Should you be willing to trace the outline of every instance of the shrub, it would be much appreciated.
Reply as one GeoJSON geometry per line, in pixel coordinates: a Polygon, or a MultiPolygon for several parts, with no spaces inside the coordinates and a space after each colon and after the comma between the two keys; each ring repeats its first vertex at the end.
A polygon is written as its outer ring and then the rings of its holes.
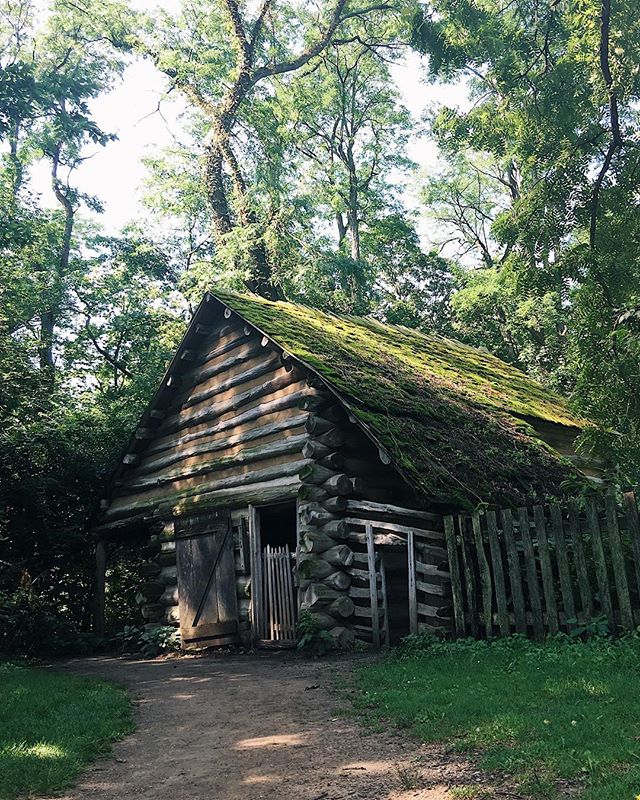
{"type": "Polygon", "coordinates": [[[119,647],[123,653],[141,653],[144,657],[152,658],[162,653],[178,651],[181,646],[179,630],[171,626],[149,626],[145,628],[127,625],[114,637],[114,641],[119,647]]]}
{"type": "Polygon", "coordinates": [[[303,610],[300,614],[297,626],[297,631],[299,635],[298,649],[308,652],[315,656],[321,656],[334,649],[336,645],[334,640],[327,630],[323,630],[311,612],[303,610]]]}
{"type": "Polygon", "coordinates": [[[85,654],[96,649],[101,645],[101,641],[93,634],[79,631],[76,625],[63,614],[50,600],[35,593],[28,587],[20,587],[12,591],[0,591],[0,653],[11,655],[40,656],[56,656],[73,654],[85,654]]]}

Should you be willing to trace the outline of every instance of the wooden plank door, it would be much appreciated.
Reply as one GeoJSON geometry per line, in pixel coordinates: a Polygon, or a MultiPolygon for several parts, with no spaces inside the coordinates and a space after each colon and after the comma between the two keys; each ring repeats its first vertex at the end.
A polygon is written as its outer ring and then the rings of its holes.
{"type": "Polygon", "coordinates": [[[229,514],[220,512],[182,520],[177,520],[175,524],[175,537],[180,623],[182,641],[187,644],[196,642],[200,645],[213,644],[228,644],[236,641],[238,629],[238,616],[232,534],[229,514]]]}

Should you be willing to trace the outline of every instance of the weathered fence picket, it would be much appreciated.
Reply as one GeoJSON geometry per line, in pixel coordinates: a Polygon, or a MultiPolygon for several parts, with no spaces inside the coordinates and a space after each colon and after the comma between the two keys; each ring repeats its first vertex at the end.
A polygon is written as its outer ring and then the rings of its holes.
{"type": "Polygon", "coordinates": [[[513,600],[515,623],[516,631],[522,634],[526,634],[526,617],[521,573],[519,556],[515,542],[513,522],[512,510],[506,509],[502,511],[501,515],[509,565],[509,574],[513,600]]]}
{"type": "Polygon", "coordinates": [[[594,615],[593,598],[582,537],[580,532],[579,513],[577,505],[574,500],[570,500],[568,505],[570,532],[574,551],[575,563],[577,574],[581,598],[582,610],[583,619],[592,619],[594,615]]]}
{"type": "Polygon", "coordinates": [[[624,504],[626,521],[631,541],[633,557],[635,567],[636,583],[639,598],[640,596],[640,521],[635,496],[633,492],[626,492],[624,495],[624,504]]]}
{"type": "Polygon", "coordinates": [[[555,585],[547,536],[546,521],[543,508],[539,505],[535,505],[533,510],[534,514],[534,522],[541,568],[544,600],[546,612],[546,622],[550,633],[554,634],[558,632],[558,615],[555,594],[555,585]]]}
{"type": "Polygon", "coordinates": [[[600,501],[594,496],[585,497],[581,508],[576,500],[569,501],[565,506],[555,503],[546,507],[520,508],[514,512],[508,509],[444,518],[444,529],[451,580],[454,630],[457,636],[505,636],[514,631],[531,634],[537,639],[563,631],[567,632],[601,617],[606,618],[610,632],[632,630],[640,621],[640,519],[635,493],[626,492],[619,507],[612,493],[600,501]]]}
{"type": "Polygon", "coordinates": [[[462,591],[462,581],[460,571],[460,561],[458,557],[458,550],[454,518],[449,516],[444,519],[444,528],[448,557],[453,603],[455,631],[456,635],[460,636],[464,636],[465,630],[465,618],[464,605],[462,591]]]}
{"type": "Polygon", "coordinates": [[[464,575],[464,583],[466,591],[467,607],[467,617],[471,634],[476,639],[478,635],[478,624],[476,602],[476,584],[467,526],[467,518],[461,514],[458,518],[460,531],[462,559],[464,575]]]}
{"type": "Polygon", "coordinates": [[[527,586],[530,610],[533,616],[533,626],[535,639],[542,639],[544,635],[544,624],[536,560],[531,534],[528,510],[521,507],[518,511],[519,523],[519,532],[523,547],[527,580],[527,586]]]}
{"type": "Polygon", "coordinates": [[[508,636],[510,633],[510,624],[508,610],[501,549],[498,537],[498,532],[496,515],[494,510],[487,511],[487,526],[493,571],[493,576],[495,588],[498,622],[501,636],[508,636]]]}
{"type": "Polygon", "coordinates": [[[562,607],[564,611],[566,624],[569,629],[573,626],[567,620],[574,619],[576,615],[571,578],[571,573],[563,523],[563,516],[561,508],[554,503],[550,508],[551,516],[551,526],[552,538],[554,542],[559,578],[562,601],[562,607]]]}

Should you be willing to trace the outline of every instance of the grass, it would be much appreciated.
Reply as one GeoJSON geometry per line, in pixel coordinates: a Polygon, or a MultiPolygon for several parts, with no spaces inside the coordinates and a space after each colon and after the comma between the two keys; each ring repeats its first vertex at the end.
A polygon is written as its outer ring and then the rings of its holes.
{"type": "Polygon", "coordinates": [[[614,641],[602,639],[580,642],[563,639],[537,645],[517,637],[496,642],[446,642],[410,637],[408,644],[382,662],[357,670],[354,702],[372,725],[384,722],[407,728],[425,742],[445,742],[458,751],[478,753],[481,767],[510,773],[526,795],[537,798],[557,798],[556,781],[575,781],[581,800],[638,800],[640,793],[640,637],[614,641]]]}
{"type": "Polygon", "coordinates": [[[111,743],[133,729],[129,696],[124,690],[100,680],[79,677],[0,662],[0,799],[7,800],[24,795],[32,796],[56,792],[69,786],[88,762],[109,752],[111,743]]]}

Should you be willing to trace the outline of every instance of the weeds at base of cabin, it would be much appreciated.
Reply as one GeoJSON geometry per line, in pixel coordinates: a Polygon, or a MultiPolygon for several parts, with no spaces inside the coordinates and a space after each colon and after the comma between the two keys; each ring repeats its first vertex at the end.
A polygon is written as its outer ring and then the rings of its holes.
{"type": "Polygon", "coordinates": [[[299,638],[297,646],[298,650],[304,651],[315,657],[320,657],[335,649],[336,645],[335,641],[328,631],[321,628],[317,621],[310,612],[303,610],[300,614],[297,625],[297,631],[299,638]]]}
{"type": "Polygon", "coordinates": [[[480,768],[507,776],[524,796],[544,800],[573,797],[583,800],[637,800],[640,790],[640,737],[637,730],[640,717],[640,636],[636,634],[617,640],[606,637],[591,637],[585,641],[560,635],[540,645],[517,636],[490,642],[468,640],[452,642],[415,635],[381,662],[356,669],[352,701],[366,725],[400,726],[426,742],[440,742],[451,751],[477,755],[480,768]]]}
{"type": "Polygon", "coordinates": [[[161,654],[179,651],[181,647],[180,635],[179,630],[171,626],[150,626],[143,628],[136,626],[125,626],[122,631],[115,635],[113,641],[118,646],[122,653],[139,653],[147,658],[153,658],[161,654]]]}

